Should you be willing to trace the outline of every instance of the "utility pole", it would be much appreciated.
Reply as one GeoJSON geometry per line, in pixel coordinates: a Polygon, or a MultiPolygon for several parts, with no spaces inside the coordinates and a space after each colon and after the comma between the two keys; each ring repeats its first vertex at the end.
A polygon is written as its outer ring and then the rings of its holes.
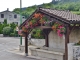
{"type": "MultiPolygon", "coordinates": [[[[20,0],[20,24],[22,24],[22,0],[20,0]]],[[[22,36],[20,36],[20,45],[22,45],[22,36]]]]}

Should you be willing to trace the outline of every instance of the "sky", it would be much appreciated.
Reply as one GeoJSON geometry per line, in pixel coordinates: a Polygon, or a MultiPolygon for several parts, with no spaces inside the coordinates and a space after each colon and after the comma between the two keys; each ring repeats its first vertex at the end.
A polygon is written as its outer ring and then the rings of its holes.
{"type": "MultiPolygon", "coordinates": [[[[7,10],[8,7],[10,11],[11,11],[16,8],[20,8],[20,0],[0,0],[0,12],[3,11],[7,10]]],[[[38,4],[48,3],[52,1],[53,0],[22,0],[22,7],[26,7],[34,5],[40,5],[38,4]]]]}

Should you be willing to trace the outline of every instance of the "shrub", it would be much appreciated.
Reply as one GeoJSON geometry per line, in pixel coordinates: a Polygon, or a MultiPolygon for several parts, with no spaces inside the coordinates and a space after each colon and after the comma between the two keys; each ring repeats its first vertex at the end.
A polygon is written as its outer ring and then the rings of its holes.
{"type": "Polygon", "coordinates": [[[12,28],[10,27],[4,27],[3,30],[3,35],[6,36],[10,36],[11,31],[12,33],[12,28]]]}
{"type": "Polygon", "coordinates": [[[7,24],[7,19],[4,19],[4,24],[7,24]]]}
{"type": "Polygon", "coordinates": [[[4,25],[0,24],[0,34],[4,33],[2,32],[3,26],[4,25]]]}
{"type": "Polygon", "coordinates": [[[15,34],[14,33],[10,33],[10,35],[12,38],[15,34]]]}
{"type": "Polygon", "coordinates": [[[18,31],[14,30],[14,36],[17,37],[18,37],[18,31]]]}

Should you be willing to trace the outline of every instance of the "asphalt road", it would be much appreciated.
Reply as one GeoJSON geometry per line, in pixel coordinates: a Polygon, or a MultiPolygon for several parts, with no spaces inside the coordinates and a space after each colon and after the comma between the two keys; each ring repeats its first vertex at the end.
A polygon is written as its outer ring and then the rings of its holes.
{"type": "Polygon", "coordinates": [[[20,39],[19,38],[9,37],[0,37],[0,60],[39,60],[37,59],[28,57],[16,54],[9,52],[7,52],[13,49],[20,47],[19,46],[20,39]]]}

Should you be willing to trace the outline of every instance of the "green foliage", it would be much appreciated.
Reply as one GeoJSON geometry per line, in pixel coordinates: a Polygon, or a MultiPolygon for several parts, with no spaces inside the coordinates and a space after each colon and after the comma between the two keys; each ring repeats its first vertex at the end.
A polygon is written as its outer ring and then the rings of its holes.
{"type": "Polygon", "coordinates": [[[4,23],[2,24],[3,26],[3,28],[9,26],[9,24],[7,24],[7,19],[4,19],[4,23]]]}
{"type": "Polygon", "coordinates": [[[53,6],[53,4],[49,3],[45,3],[47,4],[42,4],[42,7],[47,8],[52,8],[53,6]]]}
{"type": "Polygon", "coordinates": [[[18,30],[17,32],[14,28],[14,36],[17,37],[18,37],[18,30]]]}
{"type": "Polygon", "coordinates": [[[73,2],[69,2],[65,3],[67,2],[63,3],[61,3],[63,2],[59,3],[53,7],[56,9],[63,10],[75,11],[79,11],[80,7],[80,5],[79,7],[80,3],[76,2],[77,3],[73,2]]]}
{"type": "Polygon", "coordinates": [[[0,34],[4,33],[2,32],[3,26],[4,25],[0,24],[0,34]]]}
{"type": "Polygon", "coordinates": [[[9,36],[12,31],[12,28],[10,27],[4,27],[3,29],[3,33],[4,37],[5,35],[9,36]]]}
{"type": "Polygon", "coordinates": [[[75,14],[80,15],[80,11],[70,11],[75,14]]]}
{"type": "Polygon", "coordinates": [[[10,26],[13,30],[13,32],[16,27],[18,25],[14,23],[11,23],[10,26]]]}
{"type": "MultiPolygon", "coordinates": [[[[56,3],[55,1],[56,4],[52,3],[48,3],[42,4],[39,6],[46,8],[51,8],[60,10],[64,10],[75,11],[79,11],[80,9],[80,0],[75,1],[77,0],[64,0],[56,3]]],[[[35,6],[28,7],[23,10],[22,8],[22,13],[21,14],[27,18],[37,9],[38,5],[33,5],[35,6]]],[[[20,14],[20,10],[21,9],[17,8],[12,11],[19,14],[20,14]]],[[[77,12],[76,14],[80,14],[80,13],[77,12]]]]}
{"type": "Polygon", "coordinates": [[[0,24],[0,34],[4,33],[2,32],[3,28],[9,26],[9,24],[7,24],[7,19],[4,19],[4,23],[2,24],[0,24]]]}
{"type": "Polygon", "coordinates": [[[3,24],[0,24],[0,34],[4,33],[3,34],[3,35],[12,36],[18,36],[18,33],[14,33],[16,32],[14,31],[16,28],[17,24],[11,23],[12,24],[7,24],[6,19],[5,20],[3,24]]]}
{"type": "Polygon", "coordinates": [[[40,29],[33,29],[31,37],[37,39],[44,39],[44,35],[40,29]]]}
{"type": "Polygon", "coordinates": [[[12,11],[18,14],[20,14],[20,9],[18,8],[16,8],[12,11]]]}
{"type": "Polygon", "coordinates": [[[16,31],[12,32],[14,33],[10,33],[10,36],[13,37],[18,37],[18,32],[16,31]]]}
{"type": "Polygon", "coordinates": [[[14,33],[10,33],[10,37],[14,37],[15,34],[14,33]]]}
{"type": "Polygon", "coordinates": [[[4,19],[4,24],[7,24],[7,19],[4,19]]]}
{"type": "Polygon", "coordinates": [[[10,31],[10,36],[14,36],[17,37],[18,35],[17,30],[16,32],[16,28],[17,24],[12,23],[9,25],[12,29],[11,33],[10,31]]]}

